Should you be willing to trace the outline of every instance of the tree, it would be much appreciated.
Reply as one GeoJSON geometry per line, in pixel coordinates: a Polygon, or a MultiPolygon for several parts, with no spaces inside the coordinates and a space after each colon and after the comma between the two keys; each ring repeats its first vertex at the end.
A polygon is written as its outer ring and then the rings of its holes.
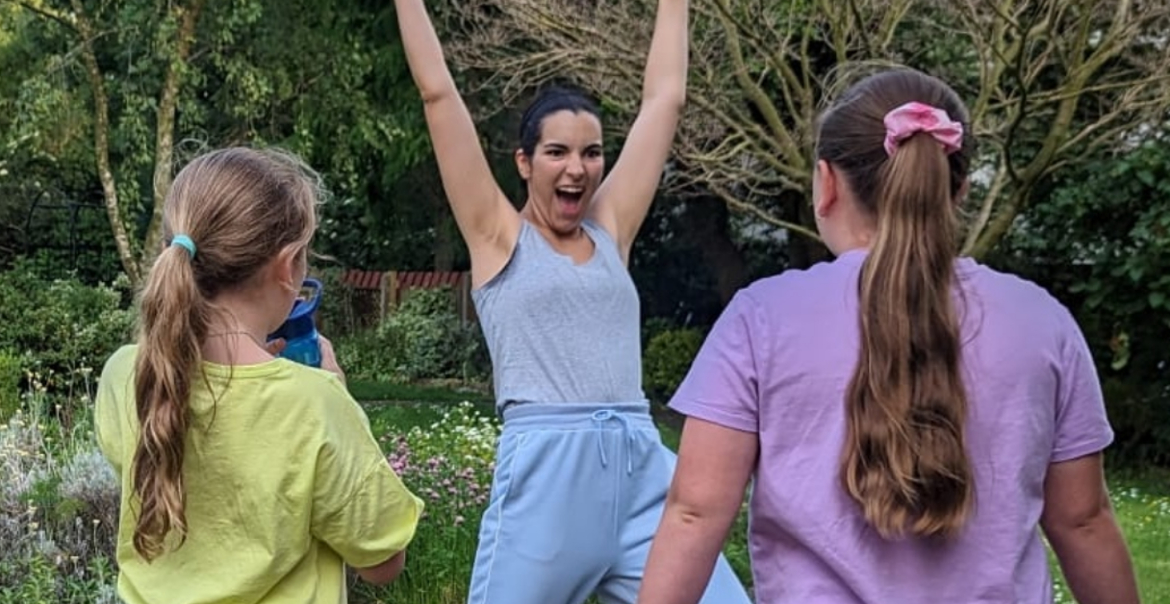
{"type": "Polygon", "coordinates": [[[32,0],[2,0],[16,4],[59,27],[73,38],[76,51],[81,60],[92,99],[92,121],[95,168],[100,182],[110,224],[123,268],[133,284],[140,281],[146,264],[160,245],[163,201],[171,182],[177,108],[180,90],[205,0],[169,3],[152,12],[145,6],[123,7],[122,11],[112,12],[107,5],[88,7],[80,0],[70,0],[69,4],[32,0]],[[111,160],[111,97],[99,47],[104,41],[121,37],[111,33],[119,17],[133,14],[149,14],[150,32],[148,48],[140,49],[149,62],[161,62],[162,75],[156,86],[156,117],[152,187],[152,209],[143,237],[135,237],[136,229],[127,225],[127,211],[119,197],[118,178],[111,160]]]}
{"type": "Polygon", "coordinates": [[[1170,105],[1170,49],[1167,45],[1170,28],[1170,3],[1127,0],[1111,2],[1040,0],[988,3],[979,0],[956,1],[962,31],[970,38],[980,66],[972,109],[977,134],[993,148],[994,172],[967,235],[966,248],[979,257],[989,252],[1008,231],[1038,185],[1059,170],[1085,165],[1096,152],[1129,146],[1146,131],[1165,122],[1170,105]]]}
{"type": "MultiPolygon", "coordinates": [[[[1075,164],[1095,148],[1115,146],[1150,122],[1161,119],[1170,105],[1170,60],[1164,32],[1170,32],[1170,4],[1159,2],[1072,0],[809,0],[782,3],[769,0],[693,0],[691,71],[687,113],[678,135],[675,157],[665,183],[673,191],[702,189],[721,198],[730,208],[815,239],[808,211],[815,120],[827,96],[876,65],[907,64],[943,77],[971,101],[973,127],[983,143],[973,195],[975,211],[967,232],[965,249],[979,257],[996,245],[1027,205],[1034,187],[1055,170],[1075,164]]],[[[449,47],[455,65],[495,75],[485,82],[515,96],[550,79],[572,77],[598,94],[620,123],[628,124],[637,108],[641,74],[657,0],[456,0],[467,34],[449,47]]]]}
{"type": "Polygon", "coordinates": [[[161,4],[139,0],[112,3],[87,0],[0,0],[0,14],[11,14],[23,20],[0,31],[0,66],[15,65],[0,86],[20,91],[11,99],[0,99],[0,106],[18,117],[0,116],[0,161],[37,168],[13,179],[49,181],[67,196],[88,199],[91,193],[103,199],[123,270],[137,283],[160,245],[162,203],[175,169],[191,156],[209,148],[238,144],[279,145],[301,155],[323,174],[333,200],[324,207],[317,248],[347,261],[374,262],[399,249],[425,250],[434,237],[414,226],[429,220],[428,207],[393,191],[424,159],[429,147],[416,92],[394,38],[393,9],[369,0],[247,0],[225,3],[188,0],[161,4]],[[27,68],[16,62],[27,56],[27,68]],[[405,220],[398,214],[420,214],[405,220]]]}

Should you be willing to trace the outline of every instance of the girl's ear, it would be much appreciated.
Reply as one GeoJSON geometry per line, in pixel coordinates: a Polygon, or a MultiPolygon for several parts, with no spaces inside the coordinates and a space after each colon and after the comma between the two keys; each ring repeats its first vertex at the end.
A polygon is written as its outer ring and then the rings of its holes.
{"type": "Polygon", "coordinates": [[[297,276],[300,272],[301,265],[305,262],[305,249],[303,245],[296,244],[287,246],[280,251],[270,264],[270,278],[286,290],[293,291],[299,291],[302,285],[297,276]]]}

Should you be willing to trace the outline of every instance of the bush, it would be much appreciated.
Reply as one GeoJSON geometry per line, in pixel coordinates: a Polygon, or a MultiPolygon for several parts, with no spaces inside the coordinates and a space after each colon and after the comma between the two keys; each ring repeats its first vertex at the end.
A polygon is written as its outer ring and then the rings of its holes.
{"type": "Polygon", "coordinates": [[[656,401],[666,402],[674,393],[685,377],[704,340],[705,334],[700,330],[693,328],[665,330],[650,338],[643,356],[643,380],[647,396],[656,401]]]}
{"type": "Polygon", "coordinates": [[[1165,345],[1170,334],[1170,148],[1163,139],[1138,145],[1124,153],[1092,157],[1083,169],[1058,173],[1043,201],[1032,206],[989,261],[1041,283],[1071,309],[1093,351],[1106,396],[1110,418],[1118,438],[1110,456],[1135,464],[1170,464],[1170,356],[1165,345]]]}
{"type": "Polygon", "coordinates": [[[4,422],[14,415],[20,406],[20,383],[22,375],[20,358],[8,351],[0,351],[0,422],[4,422]]]}
{"type": "Polygon", "coordinates": [[[113,285],[88,286],[74,279],[46,280],[24,266],[0,275],[0,339],[0,350],[8,350],[19,357],[20,368],[37,384],[27,383],[23,385],[26,390],[40,389],[67,404],[82,400],[67,395],[81,391],[95,369],[103,366],[108,356],[132,337],[134,314],[129,307],[129,284],[125,280],[113,285]]]}
{"type": "Polygon", "coordinates": [[[648,347],[650,341],[663,332],[671,330],[675,328],[675,324],[668,319],[660,317],[649,317],[642,322],[641,335],[641,344],[644,350],[648,347]]]}
{"type": "Polygon", "coordinates": [[[339,364],[349,377],[354,379],[384,382],[401,382],[403,378],[398,369],[402,346],[398,333],[392,330],[379,327],[374,327],[341,338],[334,342],[335,353],[339,364]]]}
{"type": "Polygon", "coordinates": [[[95,445],[92,432],[80,430],[66,434],[43,410],[44,397],[35,393],[29,396],[31,413],[19,412],[0,426],[0,544],[0,604],[12,602],[48,603],[117,602],[113,589],[115,574],[113,567],[115,535],[118,524],[120,484],[95,445]]]}
{"type": "Polygon", "coordinates": [[[314,275],[322,282],[323,294],[317,313],[318,328],[331,339],[337,340],[357,334],[374,326],[378,318],[380,299],[378,291],[358,290],[342,280],[343,270],[333,267],[329,267],[313,271],[314,275]]]}
{"type": "Polygon", "coordinates": [[[338,343],[338,360],[344,370],[355,378],[382,381],[408,381],[454,379],[473,382],[487,375],[489,364],[481,330],[477,325],[464,323],[457,314],[449,287],[427,290],[415,290],[408,295],[396,311],[379,326],[343,339],[338,343]]]}
{"type": "Polygon", "coordinates": [[[1105,369],[1101,377],[1103,393],[1106,401],[1109,418],[1115,432],[1115,444],[1109,449],[1112,462],[1136,465],[1141,462],[1170,467],[1170,387],[1162,380],[1141,381],[1130,375],[1117,375],[1105,369]]]}

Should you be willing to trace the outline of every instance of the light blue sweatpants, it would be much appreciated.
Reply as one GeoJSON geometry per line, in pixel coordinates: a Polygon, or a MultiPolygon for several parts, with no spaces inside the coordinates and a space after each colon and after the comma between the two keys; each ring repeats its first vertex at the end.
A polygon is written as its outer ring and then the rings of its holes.
{"type": "MultiPolygon", "coordinates": [[[[634,604],[652,541],[658,526],[677,458],[661,441],[646,404],[521,404],[505,409],[503,431],[499,442],[490,503],[483,516],[470,589],[469,604],[580,604],[593,592],[606,604],[634,604]]],[[[751,600],[727,563],[721,555],[701,604],[747,604],[751,600]]]]}

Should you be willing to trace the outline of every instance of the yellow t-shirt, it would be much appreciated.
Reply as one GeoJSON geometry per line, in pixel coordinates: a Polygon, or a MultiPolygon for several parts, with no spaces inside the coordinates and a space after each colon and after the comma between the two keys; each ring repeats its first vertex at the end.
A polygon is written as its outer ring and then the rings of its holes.
{"type": "Polygon", "coordinates": [[[133,380],[137,346],[124,346],[110,358],[104,368],[95,405],[95,426],[101,450],[117,471],[123,489],[116,558],[119,565],[118,593],[127,604],[330,604],[347,602],[343,562],[357,568],[377,566],[408,546],[424,506],[391,469],[370,430],[368,419],[335,375],[281,359],[257,365],[233,367],[204,363],[211,390],[196,376],[190,403],[192,421],[185,440],[184,473],[188,537],[179,549],[171,549],[148,564],[135,552],[133,538],[138,500],[133,497],[131,471],[138,430],[133,380]]]}

